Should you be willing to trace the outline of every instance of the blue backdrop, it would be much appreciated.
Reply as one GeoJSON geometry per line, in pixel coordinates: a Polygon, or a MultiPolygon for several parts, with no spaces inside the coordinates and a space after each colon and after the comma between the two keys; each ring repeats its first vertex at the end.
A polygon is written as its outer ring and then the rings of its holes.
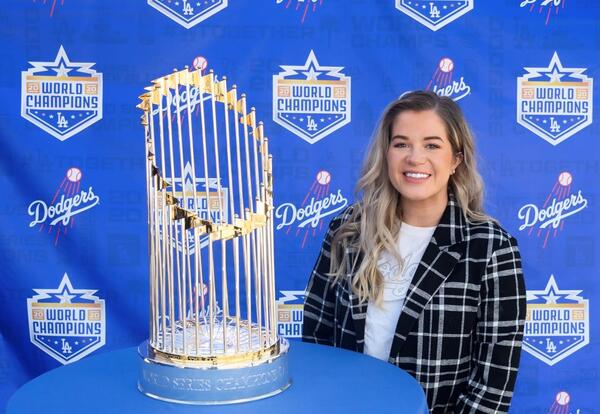
{"type": "Polygon", "coordinates": [[[598,92],[592,81],[600,75],[600,6],[596,0],[513,0],[500,2],[479,0],[269,0],[259,1],[175,0],[123,1],[21,0],[1,7],[0,112],[1,224],[0,407],[21,384],[46,371],[87,356],[137,344],[148,336],[148,259],[143,131],[135,105],[150,81],[175,69],[207,61],[207,68],[237,84],[264,123],[274,158],[276,264],[280,333],[294,338],[300,332],[302,294],[329,220],[352,199],[365,147],[384,105],[407,90],[430,89],[457,99],[476,133],[480,168],[486,184],[487,208],[520,243],[528,292],[528,315],[521,366],[511,413],[598,413],[600,353],[597,329],[599,223],[596,216],[600,174],[598,112],[592,105],[598,92]]]}

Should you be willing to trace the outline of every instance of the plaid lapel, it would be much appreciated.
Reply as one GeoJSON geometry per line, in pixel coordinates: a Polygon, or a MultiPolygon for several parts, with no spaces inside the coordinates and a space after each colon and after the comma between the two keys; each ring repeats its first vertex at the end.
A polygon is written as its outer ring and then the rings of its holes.
{"type": "Polygon", "coordinates": [[[453,193],[450,192],[448,204],[428,246],[414,275],[406,297],[403,309],[398,320],[390,354],[395,355],[399,353],[403,346],[410,331],[432,298],[452,272],[453,268],[463,255],[465,247],[464,238],[466,225],[462,209],[458,206],[453,193]]]}
{"type": "MultiPolygon", "coordinates": [[[[421,262],[414,275],[406,297],[403,309],[398,321],[390,355],[396,355],[401,349],[409,332],[426,306],[445,280],[451,273],[454,267],[464,252],[465,221],[462,210],[458,205],[452,192],[449,191],[448,204],[424,253],[421,262]]],[[[364,352],[364,336],[366,316],[368,301],[360,304],[357,296],[350,290],[351,312],[354,324],[358,352],[364,352]]],[[[355,265],[348,269],[349,282],[360,265],[362,254],[358,255],[353,251],[348,251],[355,265]]]]}

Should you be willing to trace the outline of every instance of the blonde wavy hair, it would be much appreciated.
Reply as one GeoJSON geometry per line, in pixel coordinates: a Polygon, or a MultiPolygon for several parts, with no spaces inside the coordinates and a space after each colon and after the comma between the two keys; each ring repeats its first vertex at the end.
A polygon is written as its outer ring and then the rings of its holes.
{"type": "Polygon", "coordinates": [[[356,186],[357,201],[349,218],[336,230],[332,241],[330,275],[337,282],[342,278],[348,265],[353,266],[348,257],[343,254],[344,247],[349,247],[363,254],[363,259],[352,280],[352,289],[362,303],[370,298],[380,304],[383,280],[377,266],[379,255],[386,250],[392,254],[401,266],[402,261],[396,249],[395,244],[400,228],[402,214],[399,203],[401,195],[392,185],[389,179],[386,155],[391,141],[391,130],[394,119],[404,111],[419,111],[433,110],[443,121],[454,155],[463,159],[449,179],[449,187],[468,221],[485,221],[490,218],[483,212],[483,183],[476,166],[474,137],[459,107],[452,99],[427,91],[413,91],[405,94],[387,106],[376,127],[363,163],[362,172],[356,186]]]}

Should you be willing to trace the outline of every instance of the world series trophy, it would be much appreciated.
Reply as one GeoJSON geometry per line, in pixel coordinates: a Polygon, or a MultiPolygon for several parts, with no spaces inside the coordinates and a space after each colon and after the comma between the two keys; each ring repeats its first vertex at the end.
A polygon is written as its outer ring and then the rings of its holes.
{"type": "Polygon", "coordinates": [[[200,69],[191,70],[187,68],[155,80],[140,98],[145,137],[150,264],[149,269],[150,312],[149,339],[138,347],[141,358],[138,389],[148,396],[166,401],[193,404],[219,404],[249,401],[277,394],[291,385],[287,364],[288,342],[277,335],[277,311],[275,297],[272,162],[262,122],[257,123],[254,107],[248,111],[245,94],[239,96],[235,85],[228,89],[226,77],[218,80],[212,71],[204,76],[200,69]]]}

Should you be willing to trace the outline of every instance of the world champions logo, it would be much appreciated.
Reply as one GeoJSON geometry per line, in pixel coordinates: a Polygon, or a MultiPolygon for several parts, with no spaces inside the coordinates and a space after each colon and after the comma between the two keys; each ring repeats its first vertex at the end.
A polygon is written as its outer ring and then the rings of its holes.
{"type": "Polygon", "coordinates": [[[551,366],[577,351],[589,343],[589,301],[580,296],[581,290],[560,290],[552,274],[544,290],[527,290],[527,307],[523,345],[523,349],[536,358],[551,366]]]}
{"type": "Polygon", "coordinates": [[[305,64],[297,66],[287,65],[280,65],[283,71],[273,77],[273,120],[280,125],[309,143],[314,144],[351,121],[351,78],[340,72],[344,67],[324,66],[319,65],[315,53],[311,50],[305,64]]]}
{"type": "Polygon", "coordinates": [[[305,291],[280,291],[282,295],[277,301],[278,309],[278,335],[290,338],[300,338],[302,335],[303,311],[304,299],[306,295],[305,291]]]}
{"type": "Polygon", "coordinates": [[[584,73],[588,68],[567,68],[562,65],[558,53],[554,52],[548,67],[529,67],[523,68],[528,72],[523,76],[517,79],[517,122],[552,145],[557,145],[592,123],[593,89],[593,79],[588,77],[584,73]]]}
{"type": "MultiPolygon", "coordinates": [[[[183,176],[183,180],[179,177],[175,177],[173,181],[175,190],[174,195],[178,200],[179,206],[191,211],[195,211],[201,219],[210,221],[217,223],[228,220],[228,188],[219,184],[216,178],[208,177],[208,182],[203,178],[194,177],[191,165],[189,161],[184,165],[183,176]],[[220,213],[220,207],[224,213],[222,217],[220,213]]],[[[186,231],[189,254],[194,254],[197,248],[193,231],[186,231]]],[[[181,229],[178,227],[178,234],[173,237],[173,243],[176,244],[179,251],[183,252],[181,229]]],[[[204,235],[199,237],[200,249],[208,244],[208,235],[204,235]]]]}
{"type": "Polygon", "coordinates": [[[438,30],[462,16],[474,8],[474,0],[396,0],[396,8],[423,25],[434,31],[438,30]]]}
{"type": "Polygon", "coordinates": [[[21,116],[56,138],[63,141],[82,131],[102,118],[102,74],[91,69],[96,63],[71,62],[61,44],[54,62],[29,62],[32,67],[22,73],[22,89],[21,116]]]}
{"type": "Polygon", "coordinates": [[[228,4],[228,0],[211,0],[207,1],[203,0],[148,0],[148,4],[163,14],[187,29],[189,29],[201,22],[226,8],[228,4]]]}
{"type": "Polygon", "coordinates": [[[106,329],[105,301],[94,295],[96,290],[74,288],[66,272],[57,289],[33,289],[36,295],[27,299],[27,305],[30,339],[34,345],[62,364],[67,364],[77,361],[101,347],[105,344],[106,329]]]}

